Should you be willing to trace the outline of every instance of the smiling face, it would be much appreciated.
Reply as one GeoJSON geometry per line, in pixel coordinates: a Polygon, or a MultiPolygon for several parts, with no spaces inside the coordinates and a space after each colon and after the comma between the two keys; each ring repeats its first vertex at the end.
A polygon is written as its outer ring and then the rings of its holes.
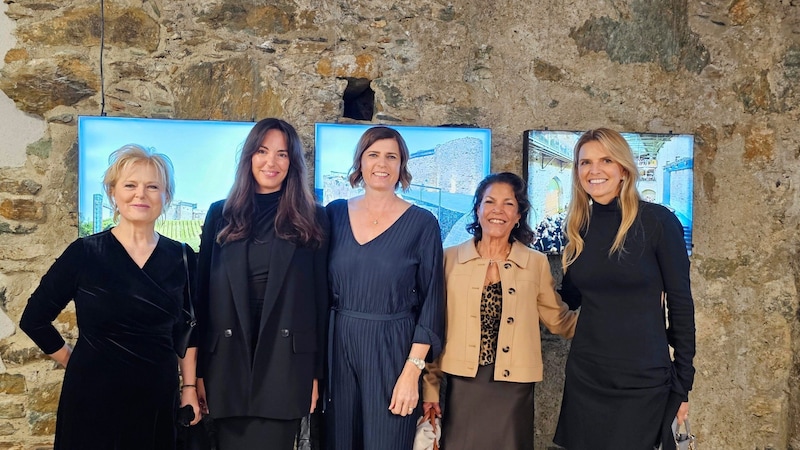
{"type": "Polygon", "coordinates": [[[622,182],[627,173],[620,164],[611,159],[609,152],[597,141],[588,141],[580,147],[578,158],[578,173],[581,186],[588,195],[595,201],[602,204],[608,204],[619,195],[622,186],[622,182]]]}
{"type": "Polygon", "coordinates": [[[387,190],[394,191],[397,185],[400,174],[401,159],[399,146],[395,139],[381,139],[376,141],[363,152],[361,159],[361,173],[364,182],[365,188],[377,190],[387,190]]]}
{"type": "Polygon", "coordinates": [[[161,215],[166,199],[166,190],[157,170],[152,164],[144,163],[135,163],[121,173],[120,177],[114,185],[111,193],[122,220],[136,224],[154,224],[157,218],[161,215]]]}
{"type": "Polygon", "coordinates": [[[290,164],[290,160],[287,142],[285,135],[278,129],[270,129],[264,136],[258,148],[253,154],[251,159],[252,173],[256,183],[256,192],[260,194],[266,194],[276,192],[281,189],[283,181],[286,179],[290,164]]]}
{"type": "Polygon", "coordinates": [[[506,183],[498,182],[488,186],[485,191],[478,210],[478,218],[482,231],[482,239],[500,239],[507,242],[512,230],[519,221],[521,217],[518,204],[512,186],[506,183]]]}

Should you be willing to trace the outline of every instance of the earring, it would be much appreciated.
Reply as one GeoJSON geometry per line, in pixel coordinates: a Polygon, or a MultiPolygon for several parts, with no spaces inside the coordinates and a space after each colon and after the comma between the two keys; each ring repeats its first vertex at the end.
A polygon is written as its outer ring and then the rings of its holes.
{"type": "Polygon", "coordinates": [[[520,226],[519,220],[515,225],[514,229],[515,228],[519,228],[520,226]]]}

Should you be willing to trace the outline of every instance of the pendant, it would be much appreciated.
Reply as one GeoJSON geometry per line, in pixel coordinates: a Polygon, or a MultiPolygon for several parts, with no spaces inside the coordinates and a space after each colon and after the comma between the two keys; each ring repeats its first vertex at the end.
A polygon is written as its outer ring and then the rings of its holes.
{"type": "Polygon", "coordinates": [[[376,225],[378,224],[378,220],[376,219],[374,219],[372,223],[374,224],[372,225],[376,225]]]}

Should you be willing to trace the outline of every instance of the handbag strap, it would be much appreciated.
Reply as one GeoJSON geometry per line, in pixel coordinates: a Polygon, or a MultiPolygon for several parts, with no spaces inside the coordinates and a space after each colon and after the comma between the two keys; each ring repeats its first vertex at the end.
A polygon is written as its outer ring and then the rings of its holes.
{"type": "Polygon", "coordinates": [[[181,243],[182,247],[182,253],[183,261],[186,277],[186,292],[187,294],[184,300],[184,310],[187,310],[186,305],[188,303],[188,312],[192,320],[196,319],[195,318],[193,303],[191,297],[191,281],[189,273],[188,258],[187,254],[186,243],[181,243]]]}

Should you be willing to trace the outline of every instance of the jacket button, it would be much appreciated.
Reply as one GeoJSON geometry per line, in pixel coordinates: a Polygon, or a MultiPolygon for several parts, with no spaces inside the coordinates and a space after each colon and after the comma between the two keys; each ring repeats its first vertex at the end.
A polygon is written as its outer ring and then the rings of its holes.
{"type": "Polygon", "coordinates": [[[503,377],[508,377],[510,375],[510,371],[508,370],[504,370],[503,373],[503,377]]]}
{"type": "Polygon", "coordinates": [[[232,336],[232,330],[230,329],[225,329],[223,333],[224,337],[228,338],[232,336]]]}
{"type": "Polygon", "coordinates": [[[509,294],[515,294],[516,291],[515,288],[511,287],[513,288],[509,288],[508,291],[509,294]]]}
{"type": "Polygon", "coordinates": [[[509,324],[513,324],[514,322],[514,318],[512,317],[508,317],[507,319],[507,323],[509,324]]]}
{"type": "Polygon", "coordinates": [[[504,266],[505,269],[509,269],[511,268],[511,264],[509,263],[505,263],[504,266]]]}
{"type": "Polygon", "coordinates": [[[508,353],[510,349],[508,346],[506,346],[502,348],[502,350],[504,353],[508,353]]]}
{"type": "Polygon", "coordinates": [[[287,329],[280,329],[281,337],[285,338],[289,337],[289,330],[287,329]]]}

